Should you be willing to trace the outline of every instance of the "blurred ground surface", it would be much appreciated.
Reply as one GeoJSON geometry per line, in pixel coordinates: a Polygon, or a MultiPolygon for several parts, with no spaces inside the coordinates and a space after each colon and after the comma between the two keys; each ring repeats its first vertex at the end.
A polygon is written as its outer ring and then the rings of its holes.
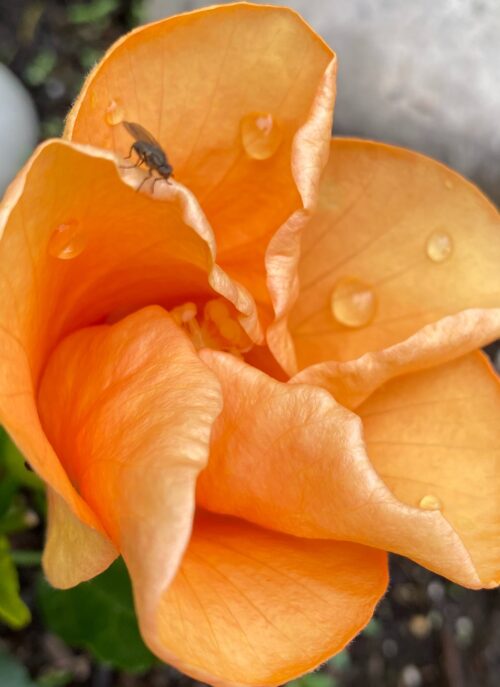
{"type": "MultiPolygon", "coordinates": [[[[498,687],[500,683],[500,592],[473,592],[456,586],[403,559],[393,557],[390,590],[366,631],[344,652],[323,669],[324,679],[317,675],[302,681],[300,687],[498,687]]],[[[140,20],[141,2],[105,0],[90,2],[23,0],[0,0],[0,60],[8,65],[22,80],[33,96],[41,121],[42,137],[57,136],[61,131],[64,116],[77,93],[84,75],[112,42],[140,20]]],[[[33,677],[53,676],[46,685],[72,685],[84,687],[187,687],[196,684],[167,667],[160,667],[142,676],[119,674],[106,667],[94,664],[86,654],[73,651],[44,629],[34,607],[34,622],[25,630],[15,633],[0,625],[0,642],[20,658],[29,669],[33,677]],[[58,673],[68,680],[56,683],[58,673]]],[[[22,572],[23,595],[33,608],[35,572],[28,569],[22,572]]],[[[40,529],[30,535],[29,548],[41,547],[43,533],[40,529]]],[[[499,160],[492,159],[497,168],[477,176],[476,180],[498,178],[499,160]]],[[[492,357],[498,356],[500,351],[498,345],[488,348],[492,357]]],[[[342,134],[371,133],[349,130],[344,123],[342,134]]]]}

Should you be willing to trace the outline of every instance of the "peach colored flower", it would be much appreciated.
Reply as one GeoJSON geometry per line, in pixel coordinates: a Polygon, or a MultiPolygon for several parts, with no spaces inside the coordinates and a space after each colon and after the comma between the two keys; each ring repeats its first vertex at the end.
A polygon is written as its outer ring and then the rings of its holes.
{"type": "Polygon", "coordinates": [[[0,309],[0,420],[48,486],[49,509],[44,568],[51,583],[65,588],[96,575],[121,553],[130,571],[142,635],[155,653],[198,679],[225,685],[277,685],[312,668],[342,648],[367,623],[387,583],[386,550],[401,553],[470,587],[493,586],[500,577],[498,487],[500,394],[498,381],[476,349],[500,335],[500,229],[497,211],[467,182],[437,163],[407,151],[360,141],[330,141],[336,61],[328,47],[290,10],[243,4],[210,8],[140,28],[116,43],[88,78],[68,120],[64,140],[43,143],[10,188],[1,207],[0,275],[4,295],[0,309]],[[175,170],[175,182],[138,187],[148,172],[120,169],[131,145],[123,120],[139,122],[161,142],[175,170]]]}

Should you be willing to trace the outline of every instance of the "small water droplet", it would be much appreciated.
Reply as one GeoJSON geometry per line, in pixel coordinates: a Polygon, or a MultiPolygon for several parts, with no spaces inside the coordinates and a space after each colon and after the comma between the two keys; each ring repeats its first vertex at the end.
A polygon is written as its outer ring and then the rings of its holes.
{"type": "Polygon", "coordinates": [[[125,114],[123,108],[119,102],[113,99],[111,100],[106,109],[105,119],[107,123],[111,126],[115,126],[121,123],[124,119],[125,114]]]}
{"type": "Polygon", "coordinates": [[[445,187],[450,190],[454,188],[453,183],[450,179],[446,179],[444,183],[445,183],[445,187]]]}
{"type": "Polygon", "coordinates": [[[242,144],[247,154],[252,158],[258,160],[266,160],[273,156],[277,150],[282,140],[282,132],[280,127],[273,116],[269,113],[251,113],[242,118],[240,126],[242,144]]]}
{"type": "Polygon", "coordinates": [[[443,231],[435,231],[427,238],[426,249],[427,256],[434,262],[440,263],[449,258],[453,250],[453,243],[449,234],[443,231]]]}
{"type": "Polygon", "coordinates": [[[440,510],[442,506],[441,507],[441,502],[437,496],[431,494],[423,496],[419,503],[419,507],[424,510],[440,510]]]}
{"type": "Polygon", "coordinates": [[[48,252],[53,257],[65,260],[73,259],[80,255],[87,245],[87,235],[76,220],[70,220],[61,224],[55,229],[50,238],[48,246],[48,252]]]}
{"type": "Polygon", "coordinates": [[[368,285],[357,278],[349,277],[342,277],[336,284],[332,293],[331,300],[331,308],[334,318],[341,324],[350,327],[356,328],[364,326],[370,323],[375,315],[376,307],[376,297],[372,288],[368,285]]]}

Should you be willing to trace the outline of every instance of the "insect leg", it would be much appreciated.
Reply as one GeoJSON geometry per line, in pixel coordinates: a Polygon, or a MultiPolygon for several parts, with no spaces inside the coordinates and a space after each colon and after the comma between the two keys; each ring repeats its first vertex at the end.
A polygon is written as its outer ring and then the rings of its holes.
{"type": "Polygon", "coordinates": [[[139,158],[135,164],[126,166],[120,165],[120,168],[123,169],[129,169],[139,167],[145,160],[144,156],[139,156],[139,158]]]}
{"type": "Polygon", "coordinates": [[[126,160],[130,159],[132,155],[133,149],[134,151],[134,145],[136,144],[132,144],[132,145],[129,152],[128,156],[122,159],[126,160]]]}
{"type": "Polygon", "coordinates": [[[143,179],[139,185],[136,190],[136,192],[138,192],[146,181],[152,177],[152,174],[150,170],[150,173],[143,179]]]}

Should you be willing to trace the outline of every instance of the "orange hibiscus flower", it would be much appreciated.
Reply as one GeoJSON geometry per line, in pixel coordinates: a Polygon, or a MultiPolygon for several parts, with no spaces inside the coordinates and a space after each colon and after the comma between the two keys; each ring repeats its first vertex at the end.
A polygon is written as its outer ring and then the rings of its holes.
{"type": "Polygon", "coordinates": [[[244,4],[210,8],[140,28],[116,43],[88,78],[68,120],[64,140],[43,143],[10,188],[1,207],[0,273],[4,294],[0,308],[0,419],[48,487],[49,507],[44,569],[52,584],[65,588],[98,574],[120,553],[130,570],[141,632],[154,653],[199,679],[215,684],[277,685],[312,668],[342,648],[367,623],[387,583],[386,550],[400,552],[468,587],[490,587],[500,579],[498,472],[500,446],[498,381],[477,348],[500,336],[500,222],[496,211],[472,185],[441,165],[418,155],[378,144],[346,140],[330,142],[336,60],[329,48],[290,10],[244,4]],[[123,121],[140,123],[160,142],[175,171],[175,180],[147,180],[148,171],[122,168],[132,142],[123,121]]]}

